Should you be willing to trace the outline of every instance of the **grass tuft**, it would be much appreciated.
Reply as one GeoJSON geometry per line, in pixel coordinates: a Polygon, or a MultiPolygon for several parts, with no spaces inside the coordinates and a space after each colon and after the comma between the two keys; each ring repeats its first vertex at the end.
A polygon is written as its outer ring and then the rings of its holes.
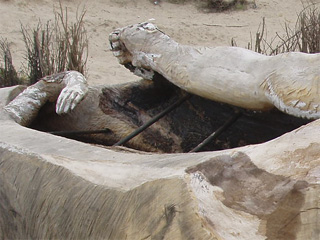
{"type": "MultiPolygon", "coordinates": [[[[248,42],[247,48],[266,55],[276,55],[281,53],[290,52],[320,53],[320,13],[319,9],[316,4],[311,4],[304,8],[298,15],[296,23],[294,28],[292,28],[285,22],[284,29],[285,34],[281,35],[278,32],[271,40],[267,39],[267,35],[265,19],[263,18],[262,22],[259,28],[256,33],[254,44],[252,41],[248,42]]],[[[232,39],[231,44],[233,47],[237,45],[234,39],[232,39]]]]}
{"type": "Polygon", "coordinates": [[[3,63],[3,64],[0,65],[0,87],[6,87],[16,85],[20,83],[20,81],[18,77],[18,75],[13,65],[13,63],[10,49],[9,44],[6,40],[2,39],[1,41],[0,39],[0,56],[3,63]]]}
{"type": "Polygon", "coordinates": [[[64,10],[60,2],[60,12],[55,12],[55,22],[48,21],[45,25],[39,22],[37,27],[34,30],[21,25],[21,30],[26,48],[26,59],[28,63],[28,66],[26,71],[31,84],[36,83],[41,77],[68,70],[75,70],[80,72],[86,76],[87,71],[86,66],[88,54],[88,41],[84,24],[84,17],[86,12],[84,9],[79,16],[77,14],[76,23],[69,23],[68,18],[68,11],[66,7],[64,10]]]}

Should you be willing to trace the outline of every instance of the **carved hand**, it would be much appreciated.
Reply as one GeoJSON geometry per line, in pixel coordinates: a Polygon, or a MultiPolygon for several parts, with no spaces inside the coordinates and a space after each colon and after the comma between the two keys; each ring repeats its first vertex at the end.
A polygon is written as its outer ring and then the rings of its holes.
{"type": "Polygon", "coordinates": [[[66,71],[48,76],[43,78],[33,85],[27,88],[5,107],[5,109],[16,122],[24,126],[28,126],[37,115],[40,109],[48,100],[53,101],[57,100],[56,111],[59,114],[67,113],[74,109],[77,104],[85,97],[88,91],[88,87],[86,79],[81,73],[74,71],[66,71]]]}
{"type": "Polygon", "coordinates": [[[81,73],[74,71],[70,71],[64,76],[63,80],[62,80],[65,85],[65,86],[61,92],[57,100],[56,109],[57,114],[62,114],[67,113],[73,110],[78,104],[86,95],[88,91],[88,86],[87,82],[85,78],[81,73]]]}
{"type": "Polygon", "coordinates": [[[112,51],[114,56],[118,59],[119,63],[123,65],[127,68],[134,74],[145,79],[153,80],[154,71],[152,69],[148,69],[146,68],[149,56],[146,54],[142,52],[136,52],[134,53],[129,51],[124,44],[121,39],[121,35],[122,29],[117,29],[109,35],[109,39],[111,51],[112,51]]]}

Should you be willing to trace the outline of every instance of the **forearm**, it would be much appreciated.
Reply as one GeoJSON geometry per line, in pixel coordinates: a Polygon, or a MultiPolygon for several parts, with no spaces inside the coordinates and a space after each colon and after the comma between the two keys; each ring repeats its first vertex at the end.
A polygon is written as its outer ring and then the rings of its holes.
{"type": "MultiPolygon", "coordinates": [[[[57,113],[62,113],[67,112],[71,109],[73,109],[78,102],[83,98],[86,93],[87,89],[87,84],[84,76],[80,73],[73,71],[64,72],[45,77],[33,85],[27,88],[5,107],[5,109],[16,122],[24,126],[28,126],[34,119],[37,115],[40,109],[48,100],[53,102],[57,100],[60,101],[60,105],[57,105],[57,109],[61,110],[57,113]],[[75,89],[81,93],[81,97],[78,97],[77,101],[69,101],[65,99],[70,97],[70,88],[71,90],[75,89]],[[66,91],[61,91],[69,87],[66,91]]],[[[78,96],[74,96],[75,99],[78,96]]]]}
{"type": "Polygon", "coordinates": [[[33,120],[37,116],[38,112],[42,106],[46,103],[49,98],[48,92],[43,90],[48,83],[43,82],[45,81],[40,80],[40,81],[33,85],[27,88],[5,107],[5,109],[15,121],[19,124],[24,126],[28,126],[33,120]]]}

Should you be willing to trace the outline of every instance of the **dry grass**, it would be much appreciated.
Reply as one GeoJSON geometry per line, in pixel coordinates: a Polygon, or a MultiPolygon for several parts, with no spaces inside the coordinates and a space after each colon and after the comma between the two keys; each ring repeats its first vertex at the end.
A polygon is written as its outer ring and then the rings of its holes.
{"type": "Polygon", "coordinates": [[[63,8],[60,3],[60,12],[55,12],[55,20],[53,23],[49,21],[45,24],[39,23],[36,29],[31,29],[24,26],[21,26],[23,37],[26,47],[26,57],[28,64],[27,70],[26,71],[31,85],[37,81],[42,77],[67,70],[76,70],[86,75],[86,65],[88,53],[88,41],[84,24],[85,9],[83,10],[79,16],[77,14],[76,23],[69,23],[68,18],[68,10],[63,8]]]}
{"type": "MultiPolygon", "coordinates": [[[[24,82],[29,85],[36,83],[41,77],[68,70],[76,70],[86,75],[87,73],[86,65],[88,54],[88,41],[84,24],[84,18],[86,11],[83,9],[79,15],[77,14],[76,20],[74,23],[70,23],[68,17],[68,12],[67,8],[64,9],[60,2],[60,11],[55,13],[55,21],[49,21],[45,24],[39,22],[36,28],[32,29],[21,24],[21,30],[26,48],[25,58],[27,63],[22,75],[29,80],[24,82]]],[[[0,87],[10,86],[22,83],[13,65],[9,44],[3,39],[0,43],[0,63],[3,62],[0,66],[0,87]]]]}
{"type": "MultiPolygon", "coordinates": [[[[60,46],[63,51],[61,56],[66,58],[65,66],[66,70],[75,70],[82,73],[86,76],[86,65],[88,54],[88,40],[84,23],[84,17],[86,12],[84,8],[80,15],[77,15],[76,22],[70,24],[68,23],[67,8],[64,13],[60,4],[60,13],[57,13],[58,20],[61,24],[59,29],[63,29],[56,34],[60,36],[60,46]]],[[[62,67],[64,63],[62,62],[60,67],[62,67]]]]}
{"type": "Polygon", "coordinates": [[[26,47],[26,58],[28,62],[28,69],[27,74],[31,84],[35,83],[39,79],[46,75],[52,74],[54,70],[54,58],[52,54],[51,44],[50,44],[52,36],[52,31],[48,21],[45,27],[43,27],[40,22],[36,29],[28,31],[25,27],[21,26],[21,29],[26,47]]]}
{"type": "MultiPolygon", "coordinates": [[[[255,36],[255,41],[253,44],[252,40],[248,43],[247,48],[263,54],[270,55],[275,55],[281,53],[288,52],[292,52],[319,53],[320,51],[320,12],[318,6],[315,4],[310,4],[301,11],[298,16],[295,27],[291,28],[288,24],[285,24],[284,29],[285,34],[280,35],[278,32],[272,39],[267,39],[267,35],[265,19],[264,18],[255,36]]],[[[236,46],[236,43],[233,38],[231,41],[231,45],[236,46]]]]}
{"type": "Polygon", "coordinates": [[[12,58],[9,46],[9,44],[6,40],[2,39],[1,41],[0,39],[0,54],[3,64],[0,65],[0,87],[6,87],[16,85],[20,83],[17,73],[13,65],[12,58]]]}

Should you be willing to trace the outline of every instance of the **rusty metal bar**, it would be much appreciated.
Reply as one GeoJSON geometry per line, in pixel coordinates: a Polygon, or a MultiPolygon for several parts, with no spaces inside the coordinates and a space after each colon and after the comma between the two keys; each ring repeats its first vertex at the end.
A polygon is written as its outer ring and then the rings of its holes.
{"type": "Polygon", "coordinates": [[[179,106],[184,102],[189,99],[192,95],[191,94],[187,94],[181,98],[158,114],[141,126],[130,134],[119,141],[112,146],[120,146],[127,142],[139,134],[153,124],[159,120],[167,114],[179,106]]]}
{"type": "Polygon", "coordinates": [[[242,114],[241,112],[238,112],[230,118],[219,128],[205,139],[197,146],[188,152],[191,153],[200,151],[204,147],[214,140],[215,139],[220,135],[229,127],[240,118],[242,114]]]}
{"type": "Polygon", "coordinates": [[[110,133],[111,131],[111,130],[107,128],[105,129],[100,130],[84,131],[57,131],[47,132],[54,135],[63,136],[75,135],[90,134],[97,134],[106,133],[110,133]]]}

